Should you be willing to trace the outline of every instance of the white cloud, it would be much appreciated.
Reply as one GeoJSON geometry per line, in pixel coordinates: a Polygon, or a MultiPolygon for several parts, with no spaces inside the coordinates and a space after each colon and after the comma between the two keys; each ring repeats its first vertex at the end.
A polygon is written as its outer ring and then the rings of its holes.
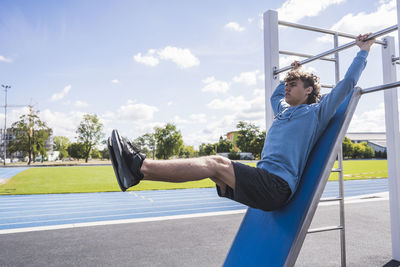
{"type": "MultiPolygon", "coordinates": [[[[55,112],[49,109],[45,109],[40,111],[39,116],[42,121],[46,122],[47,126],[53,130],[53,136],[64,136],[68,137],[72,141],[74,141],[76,134],[76,130],[85,113],[76,111],[66,112],[55,112]]],[[[13,122],[18,121],[20,116],[24,114],[28,114],[30,112],[28,106],[23,108],[18,108],[10,110],[7,116],[7,121],[9,122],[8,127],[10,127],[13,122]]],[[[4,119],[4,114],[0,114],[0,119],[4,119]]]]}
{"type": "MultiPolygon", "coordinates": [[[[396,1],[393,0],[389,1],[380,1],[380,5],[375,12],[368,13],[362,12],[355,14],[350,13],[341,18],[340,20],[331,27],[331,30],[352,33],[355,35],[362,33],[375,32],[387,27],[397,24],[397,18],[396,1]]],[[[317,41],[322,42],[332,42],[331,36],[322,36],[317,39],[317,41]]]]}
{"type": "Polygon", "coordinates": [[[246,108],[250,108],[251,104],[242,96],[236,96],[238,97],[231,96],[222,100],[220,99],[215,99],[210,102],[207,106],[211,109],[215,109],[234,110],[241,110],[246,108]]]}
{"type": "Polygon", "coordinates": [[[62,91],[58,93],[53,94],[51,98],[51,101],[55,101],[63,99],[68,92],[70,91],[71,87],[71,85],[66,85],[68,86],[64,87],[62,91]]]}
{"type": "MultiPolygon", "coordinates": [[[[12,109],[7,112],[7,127],[10,127],[12,123],[18,121],[21,115],[28,114],[29,112],[29,108],[27,107],[21,107],[23,108],[18,108],[12,109]]],[[[4,113],[0,113],[0,122],[1,120],[4,124],[4,113]]],[[[5,127],[3,123],[1,128],[5,127]]]]}
{"type": "Polygon", "coordinates": [[[254,21],[254,18],[248,18],[248,22],[251,23],[254,21]]]}
{"type": "Polygon", "coordinates": [[[121,82],[117,79],[113,79],[111,82],[115,84],[117,84],[121,82]]]}
{"type": "Polygon", "coordinates": [[[89,104],[83,101],[78,100],[76,101],[75,101],[74,105],[77,107],[87,107],[89,104]]]}
{"type": "MultiPolygon", "coordinates": [[[[359,115],[355,114],[353,117],[351,122],[349,126],[349,132],[386,132],[385,121],[385,115],[384,104],[383,102],[378,105],[378,108],[367,111],[359,115]]],[[[398,107],[400,107],[400,97],[398,100],[398,107]]]]}
{"type": "Polygon", "coordinates": [[[142,55],[140,52],[133,57],[136,62],[142,63],[149,66],[153,67],[159,64],[159,60],[156,57],[149,55],[142,56],[142,55]]]}
{"type": "Polygon", "coordinates": [[[229,89],[229,83],[222,81],[216,80],[215,77],[211,76],[204,79],[204,80],[201,81],[206,84],[202,89],[203,92],[224,93],[227,92],[229,89]]]}
{"type": "Polygon", "coordinates": [[[360,115],[355,114],[353,117],[351,122],[349,126],[349,132],[372,132],[385,131],[385,118],[384,105],[382,102],[378,107],[378,108],[373,110],[367,111],[363,113],[360,115]]]}
{"type": "Polygon", "coordinates": [[[105,118],[113,119],[113,120],[117,119],[118,120],[130,122],[145,121],[152,120],[154,116],[154,113],[158,111],[158,108],[153,106],[148,105],[141,103],[136,103],[132,100],[128,100],[126,105],[119,107],[115,115],[113,112],[109,112],[105,114],[105,118]]]}
{"type": "Polygon", "coordinates": [[[236,124],[235,123],[235,116],[231,114],[227,115],[226,115],[221,118],[217,120],[212,122],[205,127],[202,132],[204,135],[208,136],[208,139],[214,140],[216,141],[219,136],[225,134],[233,129],[235,129],[236,124]]]}
{"type": "Polygon", "coordinates": [[[7,58],[1,55],[0,56],[0,61],[2,62],[11,63],[12,61],[12,59],[11,58],[7,58]]]}
{"type": "Polygon", "coordinates": [[[41,111],[39,115],[42,120],[46,122],[49,127],[53,129],[53,136],[64,136],[68,137],[72,142],[76,136],[75,132],[77,128],[85,113],[81,112],[73,111],[67,113],[59,112],[54,112],[49,109],[44,109],[46,110],[41,111]]]}
{"type": "Polygon", "coordinates": [[[173,105],[173,101],[169,101],[167,104],[168,106],[172,106],[173,105]]]}
{"type": "Polygon", "coordinates": [[[172,122],[176,124],[184,124],[188,123],[188,121],[184,119],[182,119],[179,115],[178,117],[177,115],[173,117],[172,122]]]}
{"type": "Polygon", "coordinates": [[[192,114],[190,115],[190,119],[191,119],[193,123],[206,123],[207,121],[207,115],[203,113],[198,113],[200,114],[192,114]]]}
{"type": "Polygon", "coordinates": [[[227,23],[224,27],[231,30],[239,32],[241,32],[245,30],[245,28],[241,26],[236,22],[231,22],[227,23]]]}
{"type": "Polygon", "coordinates": [[[243,72],[233,78],[233,81],[239,83],[244,83],[248,85],[255,85],[257,82],[257,75],[261,72],[258,70],[254,70],[256,71],[248,72],[243,72]]]}
{"type": "Polygon", "coordinates": [[[229,114],[221,118],[211,118],[210,123],[207,123],[202,133],[212,139],[235,129],[236,125],[241,119],[255,124],[261,128],[265,128],[265,97],[264,90],[258,88],[253,91],[252,98],[246,99],[242,96],[231,96],[225,99],[213,99],[208,105],[209,108],[214,109],[221,109],[229,111],[229,114]]]}
{"type": "Polygon", "coordinates": [[[139,53],[134,56],[134,60],[140,63],[150,66],[155,66],[159,64],[160,60],[167,60],[171,61],[176,64],[181,69],[188,68],[196,66],[200,64],[199,60],[189,49],[169,46],[165,46],[167,47],[158,50],[154,49],[149,49],[147,53],[143,57],[141,53],[139,53]]]}
{"type": "Polygon", "coordinates": [[[167,46],[157,52],[160,58],[161,59],[166,60],[170,60],[176,64],[181,68],[188,68],[196,66],[200,64],[200,62],[198,58],[194,55],[193,55],[189,49],[184,49],[176,47],[167,46]]]}
{"type": "Polygon", "coordinates": [[[279,20],[286,20],[292,22],[296,22],[300,20],[305,17],[309,17],[316,16],[321,12],[326,9],[330,6],[336,4],[340,4],[346,0],[310,0],[306,1],[302,0],[287,0],[282,6],[282,7],[277,10],[279,15],[279,20]]]}

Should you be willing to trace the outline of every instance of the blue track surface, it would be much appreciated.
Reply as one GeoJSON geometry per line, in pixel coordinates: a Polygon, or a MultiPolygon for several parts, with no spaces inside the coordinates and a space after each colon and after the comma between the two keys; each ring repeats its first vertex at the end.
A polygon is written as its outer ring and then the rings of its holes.
{"type": "Polygon", "coordinates": [[[14,167],[12,168],[0,168],[0,179],[6,179],[10,178],[18,173],[27,169],[29,168],[27,167],[14,167]]]}
{"type": "MultiPolygon", "coordinates": [[[[167,190],[149,191],[96,193],[72,194],[28,195],[0,196],[0,230],[29,227],[69,224],[76,223],[142,218],[176,215],[246,209],[244,205],[217,196],[215,188],[206,188],[203,189],[167,190]]],[[[351,196],[388,191],[387,179],[373,179],[371,180],[361,180],[345,181],[345,196],[351,196]]],[[[329,182],[322,197],[331,197],[338,195],[338,182],[329,182]]]]}

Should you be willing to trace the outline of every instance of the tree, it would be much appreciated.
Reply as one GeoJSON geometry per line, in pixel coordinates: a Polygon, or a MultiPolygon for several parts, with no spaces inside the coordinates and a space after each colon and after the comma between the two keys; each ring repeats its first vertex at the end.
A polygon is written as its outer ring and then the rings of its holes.
{"type": "Polygon", "coordinates": [[[78,135],[78,142],[82,143],[84,148],[84,154],[85,162],[87,162],[91,151],[100,141],[104,135],[102,131],[103,129],[103,124],[99,120],[96,114],[90,115],[92,114],[85,114],[82,121],[80,123],[76,132],[78,135]]]}
{"type": "Polygon", "coordinates": [[[353,147],[352,154],[352,158],[357,159],[357,158],[361,158],[363,154],[364,147],[359,143],[358,144],[354,144],[353,147]]]}
{"type": "Polygon", "coordinates": [[[243,152],[249,152],[253,154],[257,158],[259,158],[262,150],[265,139],[265,132],[261,132],[259,128],[254,124],[241,121],[237,125],[238,130],[239,130],[237,142],[236,143],[239,149],[243,152]]]}
{"type": "Polygon", "coordinates": [[[138,148],[141,152],[147,155],[152,154],[152,158],[154,159],[155,157],[155,153],[156,141],[154,133],[147,133],[141,136],[140,136],[133,140],[133,145],[138,148]]]}
{"type": "Polygon", "coordinates": [[[157,144],[156,151],[156,157],[162,159],[167,159],[173,155],[178,155],[183,145],[182,134],[177,130],[175,125],[169,123],[164,127],[159,127],[155,128],[154,136],[157,144]]]}
{"type": "Polygon", "coordinates": [[[101,158],[104,159],[110,159],[108,148],[107,147],[105,148],[101,150],[100,149],[101,158]]]}
{"type": "Polygon", "coordinates": [[[352,157],[353,151],[353,147],[354,145],[348,137],[345,137],[342,144],[343,152],[343,157],[346,158],[352,157]]]}
{"type": "Polygon", "coordinates": [[[207,143],[202,143],[199,147],[199,156],[203,156],[214,155],[216,154],[215,149],[215,148],[214,144],[209,144],[211,143],[205,144],[207,143]]]}
{"type": "Polygon", "coordinates": [[[85,158],[85,148],[83,143],[77,142],[75,143],[71,143],[68,147],[68,154],[72,157],[79,160],[79,159],[84,158],[85,158]]]}
{"type": "Polygon", "coordinates": [[[67,158],[68,156],[68,147],[70,143],[69,139],[67,137],[63,136],[55,136],[53,139],[53,150],[58,151],[59,151],[59,158],[62,159],[67,158]]]}
{"type": "Polygon", "coordinates": [[[261,154],[264,144],[266,136],[266,132],[264,131],[260,132],[259,133],[254,140],[252,140],[250,144],[252,148],[252,151],[250,151],[254,156],[254,157],[259,159],[261,158],[261,154]]]}
{"type": "Polygon", "coordinates": [[[374,150],[366,143],[368,142],[363,142],[361,143],[360,143],[362,147],[363,145],[363,151],[362,158],[373,158],[374,156],[374,150]]]}
{"type": "Polygon", "coordinates": [[[101,154],[98,148],[94,147],[96,148],[93,148],[90,154],[91,154],[91,158],[94,159],[99,159],[101,158],[101,154]]]}
{"type": "MultiPolygon", "coordinates": [[[[46,141],[50,139],[49,138],[51,134],[52,131],[47,129],[41,129],[36,132],[35,141],[36,139],[34,150],[36,152],[41,155],[41,162],[42,162],[46,159],[47,161],[47,154],[46,141]]],[[[33,154],[36,155],[36,153],[33,154]]]]}
{"type": "Polygon", "coordinates": [[[240,153],[239,153],[233,149],[229,152],[228,157],[229,159],[234,160],[240,160],[240,153]]]}
{"type": "Polygon", "coordinates": [[[228,152],[230,152],[232,148],[233,150],[233,146],[232,142],[227,139],[224,139],[221,135],[219,141],[219,142],[215,144],[217,148],[217,152],[219,153],[228,152]]]}
{"type": "Polygon", "coordinates": [[[179,154],[179,157],[184,158],[188,158],[197,157],[199,154],[199,152],[195,150],[193,146],[188,146],[184,145],[181,150],[179,154]]]}
{"type": "Polygon", "coordinates": [[[14,138],[10,143],[9,148],[9,153],[20,152],[24,155],[28,155],[28,165],[30,165],[33,157],[33,162],[39,152],[42,156],[42,161],[47,151],[45,144],[47,140],[48,140],[52,133],[52,129],[48,127],[46,123],[40,120],[38,115],[39,111],[34,111],[31,107],[30,112],[26,114],[20,116],[19,121],[15,122],[11,126],[14,138]]]}

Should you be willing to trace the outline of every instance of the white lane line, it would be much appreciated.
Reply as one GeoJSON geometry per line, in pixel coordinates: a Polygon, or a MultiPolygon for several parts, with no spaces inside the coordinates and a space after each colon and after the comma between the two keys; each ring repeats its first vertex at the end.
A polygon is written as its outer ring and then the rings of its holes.
{"type": "MultiPolygon", "coordinates": [[[[346,206],[346,204],[361,203],[369,202],[382,201],[388,201],[389,199],[389,192],[380,192],[382,193],[377,193],[367,194],[349,197],[345,197],[344,202],[346,206]]],[[[339,201],[335,201],[331,202],[320,202],[318,206],[326,206],[339,205],[339,201]]]]}
{"type": "MultiPolygon", "coordinates": [[[[131,211],[139,210],[140,211],[145,211],[151,209],[159,209],[179,207],[191,206],[195,205],[196,206],[202,205],[229,204],[235,203],[230,200],[222,201],[224,200],[215,200],[217,201],[199,202],[194,202],[182,204],[178,206],[176,205],[154,205],[148,206],[132,207],[113,209],[102,209],[102,207],[97,207],[101,210],[94,210],[89,213],[99,213],[103,214],[107,212],[131,211]]],[[[8,217],[3,219],[9,220],[12,219],[25,218],[51,216],[62,216],[76,214],[88,214],[87,207],[85,207],[85,210],[80,211],[76,211],[56,213],[45,213],[29,215],[18,216],[8,217]]],[[[120,214],[120,216],[125,216],[125,214],[120,214]]],[[[106,217],[109,215],[105,215],[102,217],[106,217]]],[[[1,216],[6,212],[0,214],[1,216]]],[[[1,225],[8,225],[6,224],[0,224],[1,225]]],[[[2,219],[0,217],[0,222],[2,219]]],[[[60,209],[55,210],[59,211],[60,209]]],[[[162,210],[159,212],[163,212],[162,210]]],[[[111,215],[114,216],[116,215],[111,215]]],[[[81,217],[84,218],[86,217],[81,217]]],[[[69,218],[64,218],[67,219],[69,218]]]]}
{"type": "Polygon", "coordinates": [[[106,192],[84,193],[58,194],[32,195],[0,195],[0,202],[1,204],[1,200],[6,199],[5,201],[9,201],[12,199],[13,201],[22,200],[20,201],[31,199],[42,199],[45,195],[46,199],[61,200],[77,200],[90,198],[91,200],[94,196],[100,198],[112,198],[117,197],[114,195],[123,195],[127,198],[129,194],[134,194],[136,197],[138,194],[145,195],[150,194],[153,196],[176,195],[196,195],[213,192],[216,192],[215,188],[211,187],[212,188],[188,189],[182,189],[160,190],[151,190],[133,191],[129,191],[124,193],[119,191],[113,192],[106,192]]]}
{"type": "Polygon", "coordinates": [[[133,196],[138,197],[149,197],[162,199],[171,198],[175,198],[178,196],[184,198],[192,196],[209,195],[217,195],[216,190],[211,192],[197,192],[188,194],[183,192],[181,193],[177,193],[173,195],[166,195],[166,197],[159,195],[145,194],[147,195],[139,194],[129,194],[123,195],[119,194],[114,196],[98,196],[100,195],[92,196],[85,196],[73,198],[65,197],[64,198],[60,197],[57,198],[47,197],[47,195],[43,195],[33,198],[25,199],[19,198],[9,198],[5,199],[5,197],[0,197],[0,206],[6,205],[14,203],[20,203],[27,202],[25,201],[31,199],[37,202],[46,202],[50,201],[55,203],[58,202],[64,203],[67,202],[76,202],[81,201],[87,199],[93,200],[93,201],[101,199],[101,200],[106,199],[126,198],[129,199],[133,196]]]}
{"type": "Polygon", "coordinates": [[[180,215],[164,216],[144,218],[130,219],[121,220],[99,221],[101,222],[80,223],[68,224],[49,226],[44,226],[32,227],[20,228],[14,229],[0,230],[0,234],[8,234],[28,232],[36,231],[53,230],[74,228],[94,226],[99,226],[119,224],[134,223],[149,222],[171,220],[182,219],[204,217],[211,216],[215,216],[237,214],[241,214],[245,213],[247,209],[243,209],[239,210],[225,211],[214,212],[210,212],[191,214],[180,215]]]}
{"type": "MultiPolygon", "coordinates": [[[[46,205],[40,204],[31,205],[30,207],[38,207],[42,208],[51,207],[64,207],[68,206],[73,207],[77,207],[75,206],[81,207],[83,206],[88,207],[95,206],[93,207],[110,205],[115,206],[122,202],[132,203],[134,205],[142,204],[147,202],[140,199],[123,199],[114,199],[113,202],[109,202],[101,201],[103,202],[95,201],[88,201],[84,203],[80,202],[74,203],[52,203],[52,202],[46,205]],[[92,205],[86,205],[90,203],[92,205]]],[[[153,202],[169,203],[174,202],[186,202],[189,200],[207,200],[220,199],[215,193],[214,196],[206,197],[199,196],[196,198],[180,198],[165,200],[160,201],[160,200],[152,198],[153,202]]],[[[3,208],[19,208],[22,206],[13,204],[8,206],[1,206],[0,209],[3,208]]],[[[26,205],[22,205],[23,207],[27,207],[26,205]]],[[[25,203],[20,203],[23,204],[25,203]]]]}
{"type": "Polygon", "coordinates": [[[125,216],[140,215],[159,214],[165,213],[180,212],[191,212],[197,210],[206,210],[212,208],[224,209],[229,208],[233,208],[237,207],[238,208],[244,206],[241,204],[237,204],[234,202],[232,202],[233,205],[222,206],[214,207],[208,207],[210,206],[198,208],[168,210],[158,211],[145,211],[137,213],[123,214],[110,215],[92,216],[83,217],[69,218],[62,218],[46,220],[31,221],[19,222],[12,223],[0,224],[0,226],[7,225],[5,226],[31,223],[44,223],[53,222],[77,220],[86,219],[95,219],[107,217],[108,218],[125,216]]]}

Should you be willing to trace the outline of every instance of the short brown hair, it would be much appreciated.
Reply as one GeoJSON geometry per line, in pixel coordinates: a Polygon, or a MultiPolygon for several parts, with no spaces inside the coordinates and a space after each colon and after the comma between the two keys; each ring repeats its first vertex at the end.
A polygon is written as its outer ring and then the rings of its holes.
{"type": "Polygon", "coordinates": [[[301,80],[304,84],[304,88],[306,88],[310,86],[313,88],[312,92],[310,93],[307,100],[307,104],[310,104],[317,103],[321,97],[320,93],[320,89],[321,87],[319,83],[319,77],[316,76],[311,73],[305,72],[298,69],[294,70],[289,71],[284,79],[285,83],[290,82],[296,80],[301,80]]]}

